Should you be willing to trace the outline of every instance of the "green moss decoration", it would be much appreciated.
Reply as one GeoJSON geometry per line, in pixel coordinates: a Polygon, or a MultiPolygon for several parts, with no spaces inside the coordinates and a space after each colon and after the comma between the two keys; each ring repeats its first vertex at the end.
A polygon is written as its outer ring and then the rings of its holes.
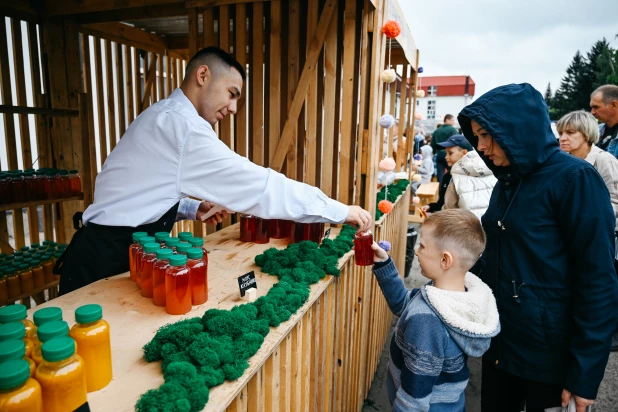
{"type": "MultiPolygon", "coordinates": [[[[143,349],[145,359],[149,362],[161,360],[165,383],[158,389],[149,391],[142,395],[136,406],[137,412],[192,412],[202,410],[208,401],[210,388],[221,384],[226,380],[233,381],[242,376],[249,365],[248,359],[258,352],[270,330],[291,318],[308,299],[310,294],[310,286],[328,275],[339,276],[338,260],[351,249],[356,229],[345,224],[336,239],[325,239],[320,247],[315,242],[306,241],[290,245],[282,250],[272,248],[255,257],[255,262],[264,272],[278,277],[279,282],[274,285],[265,296],[259,298],[254,302],[236,306],[230,310],[209,309],[201,318],[191,318],[163,326],[143,349]]],[[[389,187],[389,197],[392,189],[394,185],[389,187]]]]}
{"type": "Polygon", "coordinates": [[[399,196],[406,190],[410,183],[408,180],[403,179],[398,181],[394,184],[388,186],[388,193],[385,197],[385,187],[381,188],[377,194],[376,203],[376,211],[375,220],[378,221],[384,214],[377,208],[377,204],[381,201],[386,199],[394,203],[399,196]]]}

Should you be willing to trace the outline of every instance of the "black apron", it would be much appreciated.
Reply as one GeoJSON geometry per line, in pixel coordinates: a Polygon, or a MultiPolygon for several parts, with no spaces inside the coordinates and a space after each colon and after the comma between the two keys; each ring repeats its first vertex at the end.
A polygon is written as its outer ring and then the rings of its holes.
{"type": "Polygon", "coordinates": [[[116,226],[103,226],[91,222],[84,226],[79,225],[82,213],[78,211],[73,218],[75,227],[77,231],[63,254],[58,260],[54,268],[54,273],[60,274],[60,287],[59,294],[63,295],[102,279],[129,271],[129,258],[128,249],[132,242],[132,233],[140,231],[145,232],[152,236],[157,232],[170,232],[175,221],[179,205],[179,202],[161,217],[158,221],[136,227],[116,226]]]}

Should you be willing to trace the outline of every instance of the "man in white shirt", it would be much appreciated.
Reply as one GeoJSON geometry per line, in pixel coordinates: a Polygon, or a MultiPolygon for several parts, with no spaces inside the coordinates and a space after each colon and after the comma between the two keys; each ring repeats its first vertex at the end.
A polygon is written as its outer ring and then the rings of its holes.
{"type": "Polygon", "coordinates": [[[129,270],[128,249],[133,231],[145,231],[151,235],[158,231],[170,231],[175,220],[200,218],[212,204],[193,200],[189,196],[208,201],[233,211],[253,214],[268,219],[286,219],[303,222],[353,223],[361,230],[369,230],[373,223],[372,215],[358,206],[347,206],[329,198],[317,188],[289,179],[271,169],[260,167],[235,153],[219,140],[213,128],[215,124],[229,114],[235,114],[245,78],[244,68],[226,52],[216,47],[201,49],[188,63],[183,84],[167,98],[152,105],[135,119],[107,159],[96,179],[94,201],[82,215],[83,228],[77,232],[57,266],[61,274],[60,293],[64,294],[103,278],[125,272],[129,270]]]}

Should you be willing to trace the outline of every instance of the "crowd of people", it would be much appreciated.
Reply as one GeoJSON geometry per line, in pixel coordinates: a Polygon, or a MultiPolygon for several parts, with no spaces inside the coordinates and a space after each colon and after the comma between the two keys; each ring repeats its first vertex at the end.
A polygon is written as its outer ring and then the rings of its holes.
{"type": "Polygon", "coordinates": [[[462,110],[458,117],[461,132],[454,128],[455,116],[445,116],[444,125],[435,131],[429,143],[421,133],[415,135],[415,148],[424,153],[422,165],[416,168],[424,179],[433,151],[440,188],[438,201],[423,207],[429,216],[423,224],[417,255],[422,273],[432,281],[420,289],[406,290],[390,257],[375,243],[374,273],[393,314],[400,316],[391,346],[387,385],[394,411],[463,411],[465,389],[468,381],[467,356],[482,356],[481,411],[536,412],[572,405],[577,412],[583,412],[594,403],[611,350],[618,350],[618,264],[617,225],[618,206],[618,85],[604,85],[591,93],[590,110],[569,113],[555,124],[559,137],[554,136],[548,110],[541,94],[528,84],[512,84],[493,89],[462,110]]]}

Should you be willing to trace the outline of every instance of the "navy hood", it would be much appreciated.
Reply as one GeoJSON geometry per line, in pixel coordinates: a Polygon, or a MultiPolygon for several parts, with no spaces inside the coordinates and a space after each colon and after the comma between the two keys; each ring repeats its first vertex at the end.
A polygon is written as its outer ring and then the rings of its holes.
{"type": "Polygon", "coordinates": [[[477,149],[478,145],[478,139],[474,134],[471,127],[471,120],[475,121],[484,128],[504,151],[511,164],[510,166],[500,167],[495,166],[491,160],[479,152],[483,160],[499,179],[512,175],[516,177],[523,177],[534,171],[550,157],[559,150],[559,145],[551,129],[551,125],[547,106],[541,94],[528,83],[500,86],[486,93],[462,110],[458,117],[458,121],[467,140],[477,149]]]}

